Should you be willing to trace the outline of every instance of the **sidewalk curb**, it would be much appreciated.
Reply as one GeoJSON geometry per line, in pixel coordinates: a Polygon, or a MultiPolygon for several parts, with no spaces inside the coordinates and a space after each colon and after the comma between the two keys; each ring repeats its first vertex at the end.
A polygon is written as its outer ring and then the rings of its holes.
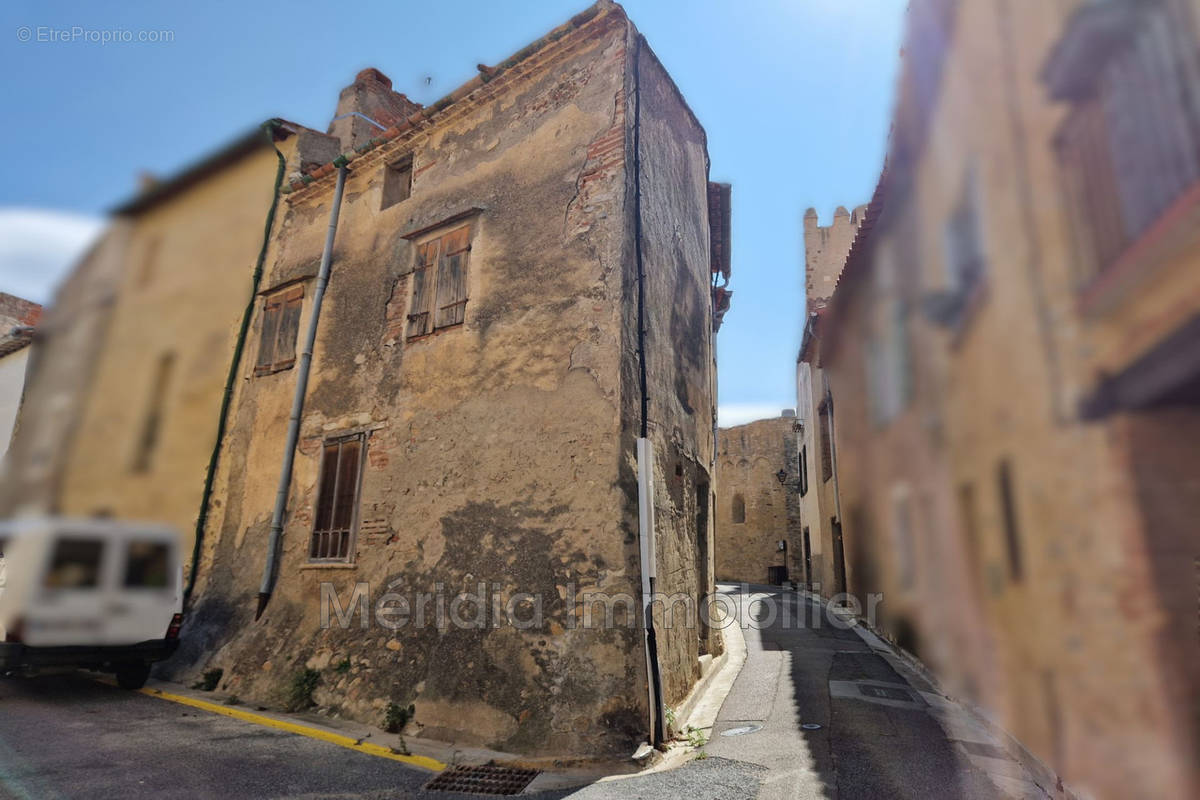
{"type": "Polygon", "coordinates": [[[250,723],[314,739],[373,756],[401,762],[433,772],[440,772],[446,768],[446,764],[431,757],[401,753],[387,746],[367,742],[325,729],[303,724],[273,715],[247,711],[233,706],[225,705],[169,692],[156,687],[149,687],[138,690],[142,694],[250,723]]]}
{"type": "Polygon", "coordinates": [[[691,728],[697,730],[711,729],[720,710],[747,658],[747,647],[737,619],[722,608],[723,619],[719,629],[722,637],[723,651],[710,668],[697,682],[688,695],[676,708],[676,722],[674,727],[678,733],[691,728]]]}

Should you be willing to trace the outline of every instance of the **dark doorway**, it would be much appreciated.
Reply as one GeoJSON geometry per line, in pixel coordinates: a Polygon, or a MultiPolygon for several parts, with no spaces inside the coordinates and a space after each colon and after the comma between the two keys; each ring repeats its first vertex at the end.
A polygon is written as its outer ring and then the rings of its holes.
{"type": "Polygon", "coordinates": [[[812,573],[812,558],[809,527],[805,526],[802,532],[802,547],[804,583],[807,590],[811,590],[813,580],[812,573]]]}
{"type": "Polygon", "coordinates": [[[709,652],[710,627],[707,612],[707,598],[712,588],[708,581],[710,556],[709,537],[709,507],[710,489],[706,480],[696,484],[696,521],[697,561],[696,565],[697,577],[697,608],[699,640],[699,651],[701,655],[709,652]]]}
{"type": "Polygon", "coordinates": [[[834,516],[831,521],[834,567],[834,594],[841,594],[847,592],[847,586],[845,564],[845,558],[842,527],[840,520],[834,516]]]}

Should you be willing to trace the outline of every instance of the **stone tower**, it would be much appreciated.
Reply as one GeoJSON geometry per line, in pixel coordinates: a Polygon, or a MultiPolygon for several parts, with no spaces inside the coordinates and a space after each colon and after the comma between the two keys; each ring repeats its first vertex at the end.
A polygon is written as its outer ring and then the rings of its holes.
{"type": "Polygon", "coordinates": [[[849,251],[867,209],[864,205],[856,208],[852,213],[840,206],[836,210],[832,223],[828,226],[820,226],[817,212],[810,207],[804,216],[805,282],[807,305],[810,310],[823,307],[832,295],[849,251]]]}

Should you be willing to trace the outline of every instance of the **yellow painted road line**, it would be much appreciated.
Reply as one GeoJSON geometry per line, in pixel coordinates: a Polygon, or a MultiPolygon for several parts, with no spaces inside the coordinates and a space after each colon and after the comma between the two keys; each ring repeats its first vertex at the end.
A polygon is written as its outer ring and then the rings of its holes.
{"type": "Polygon", "coordinates": [[[447,765],[435,759],[423,756],[407,755],[395,752],[391,748],[376,744],[363,742],[350,737],[306,726],[292,722],[264,716],[232,707],[165,692],[154,688],[142,688],[141,693],[254,724],[272,728],[326,742],[355,751],[412,765],[436,772],[444,770],[447,765]]]}

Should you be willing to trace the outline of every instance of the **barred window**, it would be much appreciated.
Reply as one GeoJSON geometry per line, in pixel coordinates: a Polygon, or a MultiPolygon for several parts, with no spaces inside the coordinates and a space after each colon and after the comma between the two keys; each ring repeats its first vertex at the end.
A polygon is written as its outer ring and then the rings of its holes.
{"type": "Polygon", "coordinates": [[[327,441],[324,445],[314,528],[308,557],[313,561],[350,561],[352,556],[353,536],[357,523],[361,479],[361,466],[365,449],[365,438],[362,434],[327,441]]]}
{"type": "Polygon", "coordinates": [[[437,329],[460,324],[464,321],[467,299],[467,274],[470,245],[470,226],[463,226],[417,245],[416,262],[412,278],[413,291],[408,323],[407,336],[411,338],[428,334],[437,329]]]}

